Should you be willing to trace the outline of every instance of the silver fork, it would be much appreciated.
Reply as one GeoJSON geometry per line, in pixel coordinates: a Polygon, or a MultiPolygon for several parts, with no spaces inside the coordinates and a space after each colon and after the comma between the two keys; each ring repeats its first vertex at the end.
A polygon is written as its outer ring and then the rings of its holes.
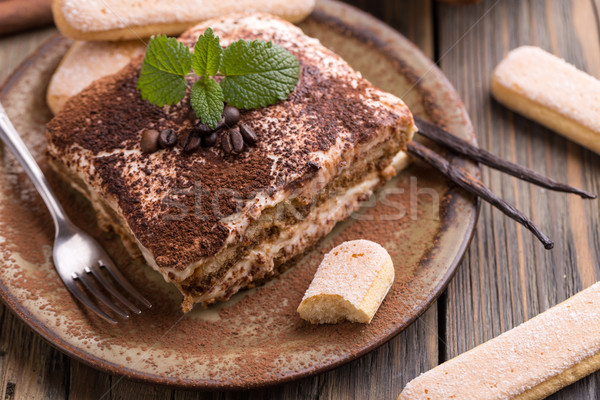
{"type": "Polygon", "coordinates": [[[70,292],[84,305],[108,322],[115,324],[118,322],[99,307],[76,282],[77,280],[98,301],[123,318],[129,318],[129,312],[103,293],[102,287],[128,309],[136,314],[140,314],[141,310],[124,296],[116,285],[112,284],[111,279],[123,288],[134,298],[148,308],[152,305],[129,283],[116,267],[109,256],[97,241],[72,223],[52,191],[44,175],[9,119],[4,109],[0,103],[0,137],[14,154],[29,176],[45,203],[52,217],[55,227],[55,238],[53,252],[54,265],[60,277],[70,292]]]}

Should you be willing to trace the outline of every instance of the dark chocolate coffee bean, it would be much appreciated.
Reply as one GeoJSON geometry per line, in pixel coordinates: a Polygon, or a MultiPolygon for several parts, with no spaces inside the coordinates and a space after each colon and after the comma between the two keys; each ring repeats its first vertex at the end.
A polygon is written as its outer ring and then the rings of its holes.
{"type": "Polygon", "coordinates": [[[257,137],[253,130],[246,124],[241,123],[239,128],[242,136],[244,140],[247,144],[252,145],[256,143],[257,141],[257,137]]]}
{"type": "Polygon", "coordinates": [[[158,143],[160,147],[165,148],[169,148],[175,146],[177,142],[177,136],[173,129],[166,129],[162,131],[161,131],[158,139],[158,143]]]}
{"type": "Polygon", "coordinates": [[[233,147],[230,136],[229,132],[225,132],[221,135],[221,139],[220,143],[221,147],[225,153],[229,154],[233,151],[233,147]]]}
{"type": "Polygon", "coordinates": [[[160,134],[157,130],[151,129],[147,129],[142,132],[141,144],[140,142],[142,152],[147,153],[151,153],[155,152],[159,149],[158,140],[160,134]]]}
{"type": "Polygon", "coordinates": [[[214,132],[210,134],[202,137],[202,146],[205,147],[212,147],[216,145],[218,138],[218,132],[214,132]]]}
{"type": "Polygon", "coordinates": [[[185,146],[188,142],[190,137],[193,136],[192,130],[186,134],[184,134],[179,136],[177,145],[180,147],[184,148],[185,146]]]}
{"type": "Polygon", "coordinates": [[[224,122],[227,126],[231,128],[231,127],[235,126],[240,119],[240,114],[239,110],[235,107],[233,106],[227,105],[224,107],[223,116],[224,122]]]}
{"type": "Polygon", "coordinates": [[[225,123],[225,118],[221,118],[221,119],[218,123],[216,128],[215,131],[220,131],[225,128],[227,127],[225,123]]]}
{"type": "Polygon", "coordinates": [[[201,138],[197,136],[193,135],[190,135],[186,144],[184,147],[184,152],[189,153],[190,153],[194,152],[200,148],[201,144],[201,138]]]}
{"type": "Polygon", "coordinates": [[[237,153],[241,153],[242,152],[244,147],[244,143],[243,138],[239,130],[234,128],[229,132],[233,149],[233,151],[237,153]]]}
{"type": "Polygon", "coordinates": [[[210,128],[208,124],[202,124],[199,120],[194,127],[194,132],[198,135],[203,136],[207,135],[213,132],[214,130],[210,128]]]}

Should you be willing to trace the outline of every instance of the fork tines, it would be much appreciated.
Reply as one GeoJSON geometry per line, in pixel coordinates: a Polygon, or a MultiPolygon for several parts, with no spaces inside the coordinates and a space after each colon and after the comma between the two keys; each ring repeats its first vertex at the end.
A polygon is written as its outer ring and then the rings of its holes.
{"type": "MultiPolygon", "coordinates": [[[[99,302],[107,307],[122,318],[128,319],[130,315],[128,311],[120,306],[104,293],[107,292],[128,309],[136,314],[140,314],[141,310],[120,292],[124,289],[137,301],[146,307],[151,308],[151,303],[140,294],[115,267],[112,262],[99,261],[97,265],[89,266],[84,267],[84,271],[81,273],[72,272],[72,278],[79,281],[99,302]]],[[[117,323],[117,321],[99,308],[82,293],[83,297],[77,296],[84,304],[90,308],[105,320],[111,323],[117,323]]]]}

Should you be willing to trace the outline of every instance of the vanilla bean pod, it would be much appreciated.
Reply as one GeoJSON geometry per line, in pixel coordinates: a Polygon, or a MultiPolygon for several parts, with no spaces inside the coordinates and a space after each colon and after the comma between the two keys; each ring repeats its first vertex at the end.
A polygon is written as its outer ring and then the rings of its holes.
{"type": "Polygon", "coordinates": [[[548,189],[557,191],[577,194],[583,198],[588,199],[595,199],[597,196],[588,192],[553,180],[518,164],[513,163],[503,159],[485,150],[472,145],[466,141],[450,133],[435,125],[415,116],[414,119],[421,135],[460,154],[467,156],[471,159],[526,181],[548,189]]]}
{"type": "Polygon", "coordinates": [[[545,249],[552,249],[554,244],[530,219],[514,207],[497,196],[487,187],[481,182],[463,169],[452,165],[449,161],[425,146],[415,141],[411,141],[407,146],[408,153],[418,157],[426,162],[439,171],[445,176],[462,188],[471,193],[480,197],[500,210],[509,217],[523,225],[535,235],[544,245],[545,249]]]}

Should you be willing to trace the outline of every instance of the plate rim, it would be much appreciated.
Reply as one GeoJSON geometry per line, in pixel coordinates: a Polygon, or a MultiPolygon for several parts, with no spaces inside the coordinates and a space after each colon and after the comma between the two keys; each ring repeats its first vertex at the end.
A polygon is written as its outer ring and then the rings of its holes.
{"type": "MultiPolygon", "coordinates": [[[[466,227],[466,233],[459,244],[454,258],[439,281],[422,301],[417,312],[403,323],[402,327],[396,328],[389,334],[369,344],[359,351],[337,359],[325,365],[272,379],[268,381],[258,381],[249,385],[224,383],[210,384],[213,382],[162,376],[157,374],[145,373],[91,354],[74,346],[54,333],[51,329],[33,315],[7,288],[0,280],[0,297],[5,305],[50,345],[70,357],[102,372],[118,375],[140,382],[163,385],[175,388],[205,390],[209,391],[222,390],[239,390],[264,388],[286,383],[318,375],[336,368],[355,360],[376,349],[395,337],[428,310],[444,291],[452,279],[464,257],[474,234],[476,225],[480,214],[480,201],[477,197],[472,204],[471,215],[466,227]]],[[[353,6],[334,0],[320,0],[310,17],[322,22],[328,22],[343,28],[352,28],[341,19],[318,7],[326,5],[360,17],[369,26],[377,26],[387,37],[410,44],[414,49],[414,53],[423,62],[427,63],[450,91],[465,123],[472,142],[477,145],[476,137],[470,119],[462,102],[455,89],[442,71],[409,40],[384,22],[353,6]]],[[[10,91],[32,64],[65,40],[70,40],[58,32],[45,41],[18,66],[0,86],[0,101],[4,99],[10,91]]],[[[366,27],[351,32],[362,38],[369,40],[378,48],[385,52],[386,43],[366,27]]],[[[456,202],[461,195],[455,191],[450,197],[452,202],[456,202]]],[[[480,172],[477,164],[472,163],[475,173],[480,172]]]]}

